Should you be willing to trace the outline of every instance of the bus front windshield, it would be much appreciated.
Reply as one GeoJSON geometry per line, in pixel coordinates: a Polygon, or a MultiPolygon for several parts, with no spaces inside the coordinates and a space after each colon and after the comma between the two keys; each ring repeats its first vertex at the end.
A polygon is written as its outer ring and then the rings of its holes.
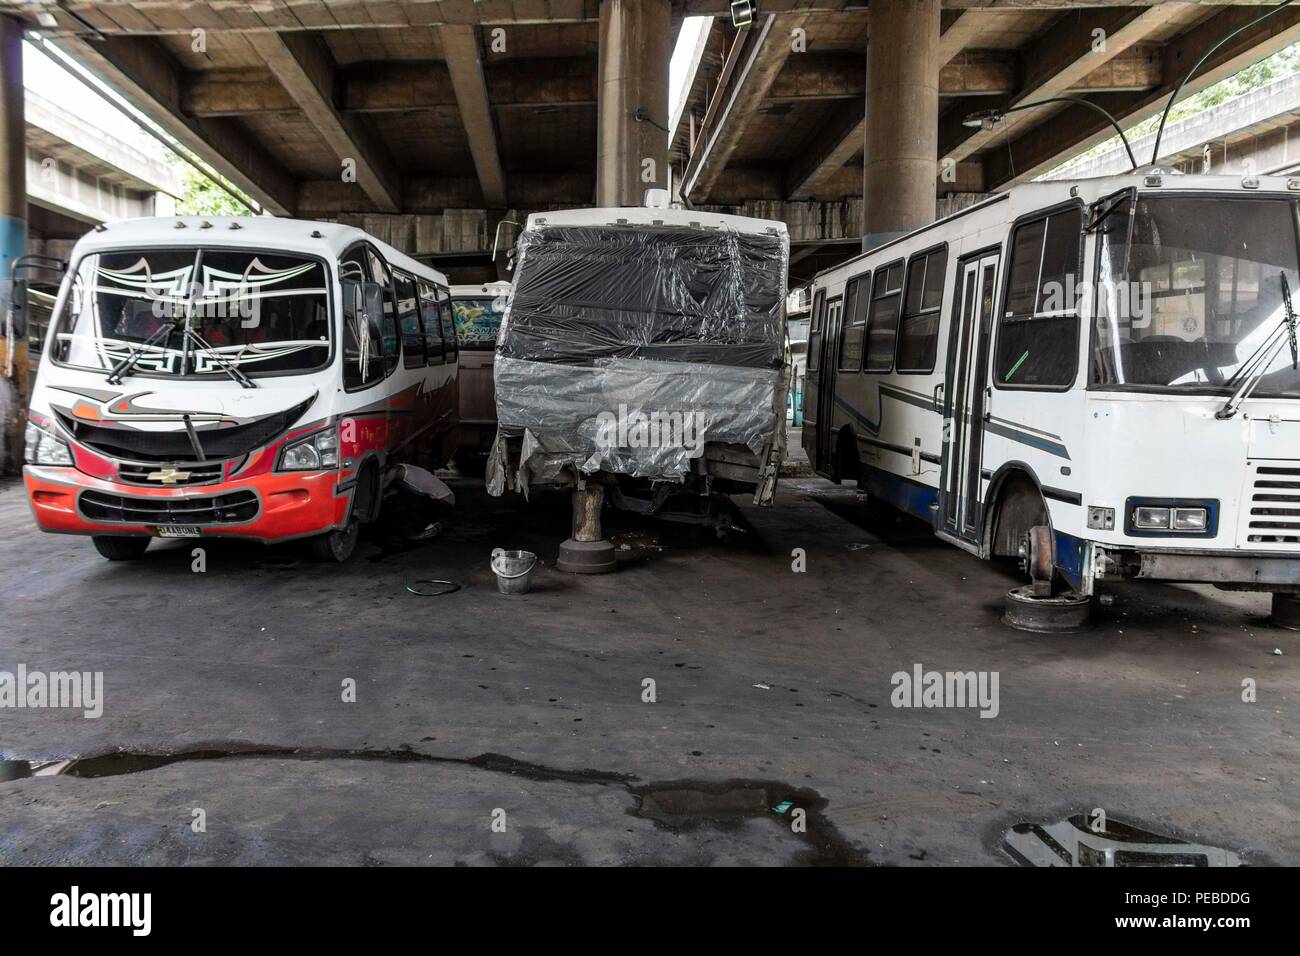
{"type": "Polygon", "coordinates": [[[468,351],[490,351],[494,349],[500,324],[507,304],[507,295],[491,297],[457,298],[453,300],[455,326],[459,348],[468,351]]]}
{"type": "Polygon", "coordinates": [[[323,366],[331,353],[326,271],[322,262],[296,255],[214,248],[187,248],[112,251],[86,255],[78,262],[66,302],[57,318],[52,357],[65,366],[108,372],[129,365],[130,374],[208,377],[230,374],[231,368],[247,374],[305,372],[323,366]]]}
{"type": "MultiPolygon", "coordinates": [[[[1224,394],[1236,387],[1254,357],[1289,320],[1284,298],[1289,290],[1295,310],[1300,310],[1300,285],[1298,281],[1296,207],[1290,198],[1156,197],[1145,195],[1121,200],[1104,219],[1098,233],[1096,300],[1090,381],[1093,387],[1224,394]]],[[[1300,372],[1294,366],[1293,350],[1284,340],[1272,357],[1253,392],[1257,397],[1300,397],[1300,372]]]]}

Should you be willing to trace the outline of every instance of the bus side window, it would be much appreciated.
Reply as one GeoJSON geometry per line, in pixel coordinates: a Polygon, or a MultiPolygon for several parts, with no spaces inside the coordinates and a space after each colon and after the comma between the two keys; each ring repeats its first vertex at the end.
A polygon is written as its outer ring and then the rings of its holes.
{"type": "Polygon", "coordinates": [[[909,262],[903,313],[900,324],[897,348],[896,367],[899,372],[928,373],[934,370],[937,352],[940,312],[944,292],[948,253],[947,245],[920,256],[916,256],[909,262]]]}
{"type": "Polygon", "coordinates": [[[825,298],[825,290],[818,290],[814,296],[807,350],[806,366],[808,371],[815,371],[819,368],[822,336],[822,328],[824,324],[825,298]]]}
{"type": "Polygon", "coordinates": [[[870,314],[867,322],[864,370],[871,372],[889,372],[893,366],[901,303],[903,264],[901,260],[876,271],[872,290],[870,314]]]}
{"type": "Polygon", "coordinates": [[[386,374],[396,367],[400,352],[398,327],[396,319],[396,307],[390,271],[386,262],[374,250],[367,248],[367,252],[373,281],[381,286],[383,293],[383,314],[380,319],[380,326],[382,333],[384,365],[386,374]]]}
{"type": "Polygon", "coordinates": [[[343,380],[345,389],[356,389],[381,380],[384,375],[380,329],[374,318],[365,316],[364,296],[366,285],[364,281],[345,279],[342,284],[343,300],[343,380]]]}
{"type": "Polygon", "coordinates": [[[994,383],[1001,388],[1068,388],[1077,377],[1078,315],[1072,291],[1078,288],[1082,221],[1082,210],[1071,207],[1018,226],[1012,236],[1005,309],[998,321],[994,367],[994,383]]]}
{"type": "Polygon", "coordinates": [[[402,338],[402,348],[404,367],[409,368],[423,367],[426,363],[425,339],[420,316],[416,285],[414,279],[394,270],[394,277],[397,299],[397,318],[402,338]]]}
{"type": "Polygon", "coordinates": [[[842,323],[839,371],[856,372],[861,370],[867,310],[871,281],[869,273],[849,282],[846,288],[845,301],[842,323]]]}
{"type": "Polygon", "coordinates": [[[457,344],[452,304],[448,289],[438,289],[439,301],[439,313],[443,338],[445,345],[447,361],[452,361],[456,360],[457,344]]]}
{"type": "Polygon", "coordinates": [[[424,280],[419,280],[420,310],[424,328],[428,365],[443,364],[445,357],[445,351],[442,335],[435,288],[424,280]]]}

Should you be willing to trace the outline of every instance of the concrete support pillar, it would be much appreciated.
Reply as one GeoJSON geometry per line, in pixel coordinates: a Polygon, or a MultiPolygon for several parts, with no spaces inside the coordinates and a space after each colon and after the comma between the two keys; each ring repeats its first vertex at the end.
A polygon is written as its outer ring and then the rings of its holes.
{"type": "Polygon", "coordinates": [[[0,471],[21,466],[21,440],[24,428],[28,373],[25,340],[16,334],[13,338],[13,351],[9,350],[8,320],[12,283],[12,267],[14,260],[24,254],[26,235],[26,157],[23,70],[22,25],[10,17],[0,17],[0,424],[0,471]]]}
{"type": "Polygon", "coordinates": [[[671,52],[671,0],[600,0],[597,172],[597,206],[641,206],[646,188],[668,188],[668,81],[671,52]]]}
{"type": "Polygon", "coordinates": [[[864,169],[865,244],[869,247],[931,222],[935,218],[938,135],[940,9],[942,0],[872,0],[869,11],[864,169]]]}

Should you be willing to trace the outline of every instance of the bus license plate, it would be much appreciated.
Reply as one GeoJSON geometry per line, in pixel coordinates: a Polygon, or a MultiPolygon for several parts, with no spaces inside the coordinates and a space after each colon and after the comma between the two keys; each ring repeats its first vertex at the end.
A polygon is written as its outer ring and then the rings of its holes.
{"type": "Polygon", "coordinates": [[[157,536],[165,538],[175,538],[196,537],[200,536],[200,530],[199,526],[177,525],[159,526],[156,529],[157,536]]]}

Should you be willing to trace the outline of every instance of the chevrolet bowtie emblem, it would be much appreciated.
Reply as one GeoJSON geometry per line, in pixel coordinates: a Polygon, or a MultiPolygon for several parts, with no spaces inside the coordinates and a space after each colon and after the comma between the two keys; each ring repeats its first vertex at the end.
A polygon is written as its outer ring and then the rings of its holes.
{"type": "Polygon", "coordinates": [[[160,482],[164,484],[174,484],[189,478],[191,473],[190,472],[178,470],[170,467],[164,467],[158,471],[152,472],[146,476],[147,480],[160,482]]]}

